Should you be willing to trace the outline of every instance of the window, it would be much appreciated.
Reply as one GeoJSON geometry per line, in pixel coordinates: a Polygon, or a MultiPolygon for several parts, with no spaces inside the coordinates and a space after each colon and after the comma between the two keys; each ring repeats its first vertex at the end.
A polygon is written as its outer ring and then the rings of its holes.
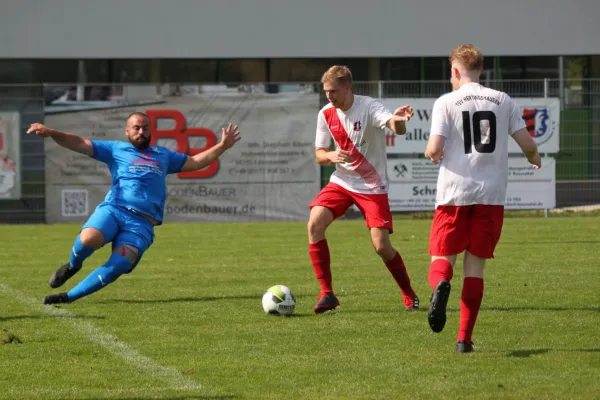
{"type": "Polygon", "coordinates": [[[137,60],[117,59],[113,61],[113,70],[112,74],[114,82],[125,83],[146,83],[151,82],[151,61],[141,59],[137,60]]]}
{"type": "Polygon", "coordinates": [[[420,77],[421,58],[382,58],[380,66],[381,68],[381,79],[390,81],[418,81],[420,77]]]}
{"type": "Polygon", "coordinates": [[[0,83],[25,83],[39,81],[37,78],[34,63],[30,60],[0,60],[0,83]]]}
{"type": "Polygon", "coordinates": [[[160,76],[161,81],[165,83],[214,83],[217,79],[217,60],[187,59],[165,59],[161,61],[160,76]]]}
{"type": "Polygon", "coordinates": [[[78,74],[78,60],[74,59],[37,59],[32,61],[35,66],[36,74],[41,82],[48,83],[72,83],[77,82],[78,74]]]}
{"type": "Polygon", "coordinates": [[[450,79],[450,65],[449,61],[447,57],[427,57],[422,59],[423,65],[423,71],[424,75],[422,79],[430,81],[446,81],[450,79]]]}
{"type": "Polygon", "coordinates": [[[530,57],[525,57],[525,79],[559,79],[559,60],[558,56],[532,56],[530,57]]]}
{"type": "Polygon", "coordinates": [[[421,58],[382,58],[380,63],[381,73],[381,80],[388,81],[411,81],[409,82],[388,82],[383,87],[382,97],[403,97],[420,96],[423,85],[419,82],[421,77],[421,58]]]}
{"type": "Polygon", "coordinates": [[[563,62],[564,60],[564,102],[565,106],[583,106],[587,104],[587,100],[590,91],[589,87],[589,57],[585,56],[576,56],[574,57],[564,57],[563,62]]]}
{"type": "Polygon", "coordinates": [[[267,78],[266,73],[266,59],[235,59],[233,60],[220,60],[217,62],[218,74],[218,81],[226,83],[237,83],[266,82],[267,78]]]}
{"type": "Polygon", "coordinates": [[[542,79],[546,78],[555,79],[559,78],[558,67],[558,56],[531,56],[529,57],[499,57],[499,62],[500,78],[503,80],[526,79],[542,79]]]}

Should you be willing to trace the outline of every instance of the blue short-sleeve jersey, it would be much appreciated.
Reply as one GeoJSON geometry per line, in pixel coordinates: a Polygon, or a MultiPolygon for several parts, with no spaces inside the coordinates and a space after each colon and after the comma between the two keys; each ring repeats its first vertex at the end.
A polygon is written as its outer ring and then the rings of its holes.
{"type": "Polygon", "coordinates": [[[93,158],[106,163],[111,173],[112,179],[112,186],[105,198],[104,203],[131,209],[149,216],[158,222],[162,223],[166,198],[166,175],[180,172],[187,159],[187,155],[172,151],[162,146],[154,146],[141,150],[129,143],[120,141],[92,141],[93,149],[93,158]]]}

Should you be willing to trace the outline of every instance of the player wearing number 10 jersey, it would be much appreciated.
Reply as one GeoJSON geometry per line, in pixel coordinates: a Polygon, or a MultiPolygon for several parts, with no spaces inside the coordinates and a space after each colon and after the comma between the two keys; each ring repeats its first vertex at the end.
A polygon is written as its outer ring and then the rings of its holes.
{"type": "Polygon", "coordinates": [[[473,348],[471,337],[483,295],[483,272],[485,260],[491,258],[501,235],[508,174],[508,142],[510,137],[516,141],[534,168],[541,168],[541,159],[535,143],[529,134],[516,103],[505,93],[482,86],[479,81],[483,65],[483,57],[479,49],[472,45],[461,45],[450,53],[452,92],[439,98],[434,104],[430,138],[424,155],[436,164],[443,160],[439,172],[436,196],[436,207],[430,235],[429,251],[432,258],[429,273],[429,282],[433,292],[427,318],[433,332],[441,332],[446,322],[446,307],[450,291],[454,265],[457,255],[464,252],[464,278],[460,306],[460,322],[456,351],[460,353],[471,352],[473,348]]]}

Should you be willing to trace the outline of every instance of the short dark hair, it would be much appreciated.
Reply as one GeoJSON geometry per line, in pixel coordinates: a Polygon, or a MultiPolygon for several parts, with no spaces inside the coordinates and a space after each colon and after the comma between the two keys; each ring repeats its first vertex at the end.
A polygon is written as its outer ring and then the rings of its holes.
{"type": "Polygon", "coordinates": [[[132,112],[134,113],[129,114],[126,120],[128,124],[128,120],[129,121],[131,117],[136,116],[140,116],[147,119],[149,122],[150,120],[150,119],[148,115],[142,112],[132,112]]]}

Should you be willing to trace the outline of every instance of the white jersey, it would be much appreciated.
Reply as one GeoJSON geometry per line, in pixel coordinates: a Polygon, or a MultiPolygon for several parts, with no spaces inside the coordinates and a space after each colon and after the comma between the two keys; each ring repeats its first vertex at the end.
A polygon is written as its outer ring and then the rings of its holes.
{"type": "Polygon", "coordinates": [[[319,111],[317,125],[315,147],[320,148],[329,148],[332,137],[335,142],[335,148],[349,151],[353,160],[351,163],[337,163],[329,182],[335,183],[350,191],[365,194],[376,194],[387,193],[388,185],[386,158],[386,145],[385,128],[387,121],[392,118],[392,114],[379,100],[366,96],[354,95],[354,100],[350,109],[343,111],[328,104],[319,111]]]}
{"type": "Polygon", "coordinates": [[[525,127],[525,123],[515,102],[505,93],[488,88],[476,83],[464,84],[460,89],[440,97],[435,103],[432,114],[431,135],[440,135],[445,137],[444,154],[438,177],[436,196],[436,205],[468,205],[477,204],[504,205],[505,201],[508,175],[508,139],[518,130],[525,127]]]}

